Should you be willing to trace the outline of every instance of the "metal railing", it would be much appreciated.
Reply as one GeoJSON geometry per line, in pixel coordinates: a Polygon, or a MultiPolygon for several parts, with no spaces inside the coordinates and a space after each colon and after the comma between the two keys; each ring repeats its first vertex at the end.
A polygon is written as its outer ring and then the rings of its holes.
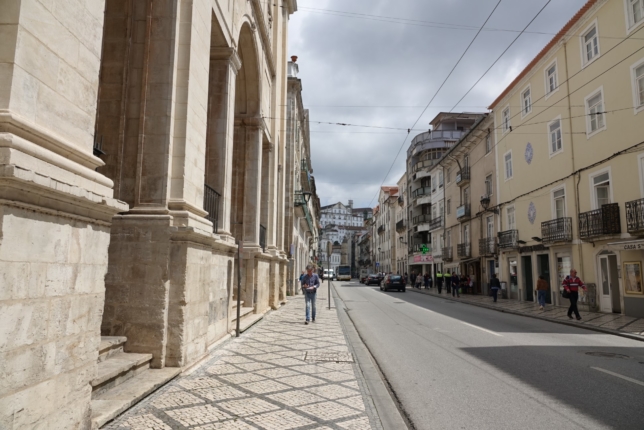
{"type": "Polygon", "coordinates": [[[431,215],[429,214],[424,214],[412,218],[413,225],[417,225],[423,223],[429,223],[431,219],[431,215]]]}
{"type": "Polygon", "coordinates": [[[430,221],[429,230],[430,231],[432,231],[443,227],[443,216],[442,216],[435,218],[430,221]]]}
{"type": "Polygon", "coordinates": [[[267,233],[266,227],[260,224],[260,233],[259,238],[260,246],[264,252],[266,251],[266,247],[267,233]]]}
{"type": "Polygon", "coordinates": [[[491,256],[497,254],[497,242],[495,237],[490,237],[488,238],[484,238],[479,240],[479,254],[482,256],[491,256]]]}
{"type": "Polygon", "coordinates": [[[431,193],[431,187],[424,187],[413,191],[412,194],[412,198],[416,199],[420,197],[421,197],[432,194],[431,193]]]}
{"type": "Polygon", "coordinates": [[[406,225],[405,220],[401,220],[396,223],[396,231],[400,233],[406,231],[406,225]]]}
{"type": "Polygon", "coordinates": [[[456,184],[458,185],[462,185],[470,181],[470,169],[468,168],[464,168],[459,171],[456,176],[456,184]]]}
{"type": "Polygon", "coordinates": [[[204,199],[203,208],[207,213],[206,218],[213,223],[213,232],[217,232],[218,225],[219,209],[219,200],[221,196],[218,192],[206,184],[204,184],[204,199]]]}
{"type": "Polygon", "coordinates": [[[559,242],[572,242],[572,218],[568,217],[542,222],[541,229],[542,240],[544,244],[547,244],[559,242]]]}
{"type": "Polygon", "coordinates": [[[472,244],[468,243],[457,244],[457,256],[460,258],[467,258],[471,257],[471,245],[472,244]]]}
{"type": "Polygon", "coordinates": [[[399,196],[397,200],[399,205],[404,207],[404,198],[403,196],[399,196]]]}
{"type": "Polygon", "coordinates": [[[456,215],[457,219],[459,219],[470,218],[471,214],[471,208],[470,204],[466,204],[459,206],[456,210],[456,215]]]}
{"type": "Polygon", "coordinates": [[[452,251],[452,247],[446,247],[442,248],[442,259],[447,262],[451,261],[453,260],[452,251]]]}
{"type": "Polygon", "coordinates": [[[411,253],[421,253],[422,251],[423,245],[425,245],[427,248],[427,252],[431,252],[431,246],[425,244],[419,244],[421,243],[417,244],[413,244],[408,247],[408,251],[411,253]]]}
{"type": "Polygon", "coordinates": [[[498,243],[498,247],[502,249],[514,248],[518,248],[518,230],[506,230],[508,231],[499,232],[498,235],[499,242],[498,243]]]}
{"type": "Polygon", "coordinates": [[[599,209],[579,214],[579,235],[582,240],[600,236],[617,234],[621,233],[621,227],[619,211],[619,205],[615,203],[604,205],[599,209]]]}
{"type": "Polygon", "coordinates": [[[439,160],[421,160],[414,164],[412,169],[414,174],[415,173],[421,170],[432,167],[432,166],[436,165],[439,160]]]}
{"type": "Polygon", "coordinates": [[[625,203],[626,213],[627,231],[631,234],[644,232],[644,199],[641,199],[625,203]]]}

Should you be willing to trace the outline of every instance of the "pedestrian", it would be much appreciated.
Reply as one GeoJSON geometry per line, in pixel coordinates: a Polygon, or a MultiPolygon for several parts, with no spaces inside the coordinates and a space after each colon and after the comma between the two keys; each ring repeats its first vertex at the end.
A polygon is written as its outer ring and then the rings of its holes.
{"type": "Polygon", "coordinates": [[[304,277],[306,273],[306,271],[302,271],[300,276],[299,278],[300,283],[304,277]]]}
{"type": "Polygon", "coordinates": [[[408,275],[408,274],[406,271],[404,274],[404,279],[405,285],[407,285],[409,280],[408,275]]]}
{"type": "Polygon", "coordinates": [[[436,274],[436,284],[440,291],[441,288],[442,290],[443,282],[443,275],[439,269],[436,274]]]}
{"type": "Polygon", "coordinates": [[[429,289],[429,274],[427,273],[425,273],[424,278],[424,285],[425,289],[429,289]]]}
{"type": "Polygon", "coordinates": [[[421,289],[422,283],[423,278],[421,273],[419,273],[416,278],[416,281],[415,288],[421,289]]]}
{"type": "MultiPolygon", "coordinates": [[[[443,276],[446,289],[447,292],[450,293],[450,291],[452,283],[452,276],[449,270],[447,270],[445,274],[443,276]]],[[[440,293],[442,291],[439,291],[439,295],[440,293]]]]}
{"type": "Polygon", "coordinates": [[[454,278],[452,280],[451,292],[453,297],[460,297],[460,292],[462,285],[462,278],[457,274],[453,274],[454,278]]]}
{"type": "Polygon", "coordinates": [[[570,302],[570,306],[567,315],[571,320],[573,311],[577,320],[582,320],[577,307],[577,303],[579,296],[579,288],[587,289],[581,279],[577,276],[577,272],[575,269],[571,269],[570,276],[566,278],[563,282],[563,289],[567,292],[570,302]]]}
{"type": "Polygon", "coordinates": [[[543,276],[539,275],[536,288],[538,296],[538,302],[540,306],[540,310],[544,310],[544,309],[546,302],[546,296],[548,289],[548,284],[546,280],[545,280],[543,276]]]}
{"type": "Polygon", "coordinates": [[[316,312],[316,296],[317,290],[320,286],[320,281],[318,275],[313,273],[314,267],[310,264],[306,266],[307,274],[301,279],[301,284],[305,297],[305,324],[309,324],[310,321],[315,322],[316,312]]]}
{"type": "Polygon", "coordinates": [[[499,290],[501,289],[500,281],[498,280],[497,275],[493,273],[489,284],[492,292],[493,300],[496,304],[499,290]]]}

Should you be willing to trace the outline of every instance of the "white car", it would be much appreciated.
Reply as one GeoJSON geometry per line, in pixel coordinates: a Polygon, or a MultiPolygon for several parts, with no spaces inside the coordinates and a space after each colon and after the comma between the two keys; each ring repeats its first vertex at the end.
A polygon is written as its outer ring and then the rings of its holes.
{"type": "Polygon", "coordinates": [[[337,278],[333,269],[324,269],[323,279],[327,279],[330,277],[331,280],[335,280],[337,278]]]}

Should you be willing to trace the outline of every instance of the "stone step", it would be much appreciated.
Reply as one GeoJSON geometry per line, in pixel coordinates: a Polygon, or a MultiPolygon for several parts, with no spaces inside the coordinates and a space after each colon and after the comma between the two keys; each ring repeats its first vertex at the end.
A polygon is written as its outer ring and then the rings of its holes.
{"type": "Polygon", "coordinates": [[[181,368],[165,368],[163,369],[147,369],[142,373],[103,393],[92,399],[91,403],[92,417],[92,429],[98,429],[124,412],[167,383],[181,373],[181,368]]]}
{"type": "MultiPolygon", "coordinates": [[[[240,317],[242,321],[246,315],[250,314],[254,311],[254,307],[241,307],[240,312],[240,317]]],[[[236,307],[232,314],[232,320],[234,323],[237,319],[237,312],[236,307]]]]}
{"type": "Polygon", "coordinates": [[[152,359],[152,354],[143,354],[118,352],[112,355],[98,364],[96,377],[91,381],[92,389],[92,399],[109,390],[114,388],[137,375],[147,370],[152,359]]]}
{"type": "Polygon", "coordinates": [[[121,336],[101,336],[101,342],[99,348],[99,353],[98,362],[106,361],[105,360],[112,355],[123,351],[123,347],[128,338],[121,336]]]}
{"type": "MultiPolygon", "coordinates": [[[[254,308],[250,307],[242,307],[240,310],[240,332],[243,332],[259,321],[264,317],[264,313],[256,314],[253,313],[254,308]]],[[[237,322],[236,311],[233,313],[232,326],[231,324],[232,329],[230,333],[234,335],[236,331],[236,320],[237,322]]]]}
{"type": "MultiPolygon", "coordinates": [[[[235,300],[233,300],[232,308],[235,309],[237,308],[237,301],[235,300]]],[[[240,304],[243,309],[244,301],[240,301],[240,304]]]]}

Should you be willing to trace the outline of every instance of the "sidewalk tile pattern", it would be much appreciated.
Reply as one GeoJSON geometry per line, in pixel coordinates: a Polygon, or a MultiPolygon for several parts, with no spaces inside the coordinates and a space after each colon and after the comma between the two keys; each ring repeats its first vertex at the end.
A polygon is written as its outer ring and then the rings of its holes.
{"type": "Polygon", "coordinates": [[[233,339],[212,353],[211,358],[192,374],[180,376],[105,427],[109,430],[164,430],[187,429],[210,430],[315,430],[319,429],[340,430],[364,430],[381,427],[373,417],[373,404],[366,394],[356,363],[339,362],[304,361],[307,351],[310,355],[337,352],[339,357],[350,357],[350,352],[335,309],[323,310],[324,302],[319,305],[316,323],[304,325],[304,304],[301,297],[295,297],[279,310],[267,315],[261,322],[237,339],[233,339]],[[365,398],[371,407],[365,407],[365,398]]]}

